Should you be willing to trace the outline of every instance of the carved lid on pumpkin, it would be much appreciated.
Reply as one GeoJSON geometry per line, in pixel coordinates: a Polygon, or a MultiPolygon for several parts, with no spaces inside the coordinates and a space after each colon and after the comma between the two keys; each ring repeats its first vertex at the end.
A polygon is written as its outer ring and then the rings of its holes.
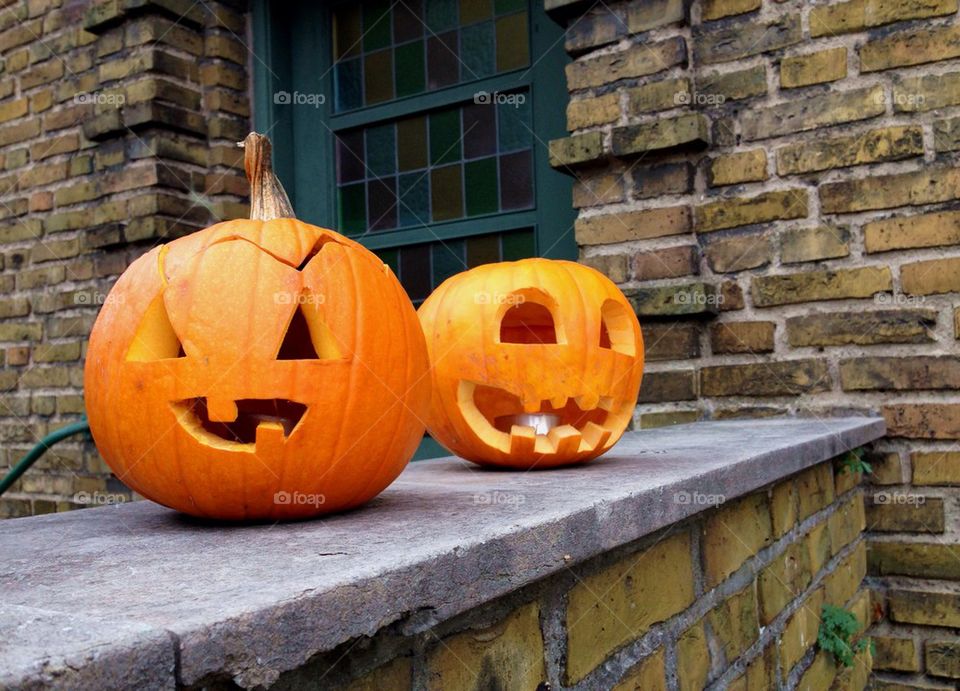
{"type": "Polygon", "coordinates": [[[281,218],[295,218],[294,210],[283,187],[272,168],[272,146],[268,137],[252,131],[238,146],[244,148],[244,159],[246,175],[250,184],[251,191],[250,210],[250,219],[265,221],[281,218]]]}

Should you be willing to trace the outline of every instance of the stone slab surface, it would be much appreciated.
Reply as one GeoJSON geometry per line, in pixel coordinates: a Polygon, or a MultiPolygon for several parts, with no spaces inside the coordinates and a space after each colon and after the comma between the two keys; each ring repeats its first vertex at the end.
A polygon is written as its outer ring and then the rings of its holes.
{"type": "Polygon", "coordinates": [[[710,508],[681,498],[695,493],[721,495],[730,500],[884,435],[882,418],[784,419],[707,422],[629,433],[607,456],[579,467],[529,473],[486,470],[454,458],[413,463],[389,489],[363,509],[306,523],[234,526],[201,522],[148,502],[0,522],[0,623],[0,687],[120,688],[142,674],[140,688],[164,688],[225,674],[244,687],[270,684],[280,673],[298,667],[315,654],[403,619],[412,631],[450,617],[577,563],[710,508]],[[50,672],[65,665],[72,670],[67,678],[50,672]]]}

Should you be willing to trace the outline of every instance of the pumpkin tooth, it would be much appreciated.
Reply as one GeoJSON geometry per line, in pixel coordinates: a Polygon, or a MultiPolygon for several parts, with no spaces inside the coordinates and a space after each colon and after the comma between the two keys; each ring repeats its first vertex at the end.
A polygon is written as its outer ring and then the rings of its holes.
{"type": "Polygon", "coordinates": [[[532,398],[524,397],[522,401],[523,412],[528,413],[536,413],[540,411],[541,406],[541,402],[539,398],[532,398]]]}
{"type": "Polygon", "coordinates": [[[236,421],[238,414],[238,408],[236,402],[230,399],[218,398],[207,398],[206,403],[208,419],[212,422],[229,423],[236,421]]]}
{"type": "Polygon", "coordinates": [[[556,396],[550,399],[551,406],[555,409],[561,409],[565,407],[569,397],[562,395],[556,396]]]}
{"type": "Polygon", "coordinates": [[[585,411],[597,408],[600,398],[598,394],[594,393],[588,393],[575,398],[576,403],[580,409],[585,411]]]}
{"type": "Polygon", "coordinates": [[[581,434],[577,429],[570,425],[561,425],[550,430],[547,436],[554,448],[554,453],[561,454],[575,454],[579,449],[581,438],[581,434]]]}
{"type": "Polygon", "coordinates": [[[261,450],[269,446],[278,445],[283,443],[285,437],[284,426],[278,421],[265,421],[259,423],[256,429],[256,444],[261,450]]]}
{"type": "Polygon", "coordinates": [[[610,396],[600,396],[598,402],[596,406],[606,411],[613,411],[615,406],[615,399],[610,396]]]}
{"type": "Polygon", "coordinates": [[[608,429],[591,421],[584,426],[582,434],[590,449],[595,449],[599,448],[607,442],[612,432],[608,429]]]}
{"type": "Polygon", "coordinates": [[[511,448],[510,449],[511,454],[528,454],[534,452],[536,441],[536,432],[531,426],[512,425],[510,435],[511,448]]]}

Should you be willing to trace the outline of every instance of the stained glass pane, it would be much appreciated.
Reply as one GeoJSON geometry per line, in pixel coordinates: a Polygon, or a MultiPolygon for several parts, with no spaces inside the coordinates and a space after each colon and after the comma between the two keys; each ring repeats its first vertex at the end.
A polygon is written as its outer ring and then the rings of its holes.
{"type": "Polygon", "coordinates": [[[432,282],[433,287],[437,286],[449,277],[466,270],[465,253],[465,246],[463,240],[448,240],[440,242],[433,243],[432,250],[433,255],[432,262],[433,273],[432,282]]]}
{"type": "Polygon", "coordinates": [[[432,290],[430,264],[431,253],[429,244],[401,248],[400,253],[400,266],[401,280],[411,300],[421,300],[426,298],[432,290]]]}
{"type": "Polygon", "coordinates": [[[462,190],[461,165],[454,165],[431,170],[431,208],[434,221],[441,221],[459,218],[463,215],[462,204],[462,190]]]}
{"type": "Polygon", "coordinates": [[[464,182],[466,198],[466,212],[468,216],[474,216],[496,212],[499,208],[497,190],[497,161],[496,157],[491,157],[466,163],[464,169],[465,178],[464,182]]]}
{"type": "Polygon", "coordinates": [[[423,44],[419,41],[396,47],[394,55],[396,94],[399,97],[421,93],[425,87],[425,65],[423,44]]]}
{"type": "Polygon", "coordinates": [[[383,262],[385,264],[391,268],[395,275],[399,275],[399,251],[396,249],[381,249],[376,251],[377,254],[383,262]]]}
{"type": "Polygon", "coordinates": [[[430,220],[429,174],[424,171],[399,176],[399,226],[405,226],[426,225],[430,220]]]}
{"type": "Polygon", "coordinates": [[[369,230],[374,231],[387,230],[396,226],[397,218],[396,189],[395,191],[396,178],[390,177],[368,181],[368,200],[369,230]]]}
{"type": "Polygon", "coordinates": [[[445,34],[430,37],[427,41],[428,73],[428,85],[430,89],[439,88],[457,83],[458,79],[460,62],[458,49],[457,32],[450,32],[445,34]]]}
{"type": "Polygon", "coordinates": [[[342,134],[337,137],[337,176],[340,183],[362,180],[365,176],[363,134],[363,130],[356,130],[342,134]]]}
{"type": "Polygon", "coordinates": [[[531,207],[533,203],[532,171],[531,152],[527,151],[504,155],[500,157],[500,205],[503,210],[520,209],[531,207]]]}
{"type": "Polygon", "coordinates": [[[363,2],[363,45],[364,51],[371,51],[387,47],[390,43],[391,32],[390,27],[390,4],[384,0],[376,0],[372,2],[363,2]]]}
{"type": "Polygon", "coordinates": [[[393,27],[394,39],[396,43],[402,43],[420,37],[423,32],[422,6],[419,0],[404,0],[394,5],[393,20],[393,27]]]}
{"type": "Polygon", "coordinates": [[[500,261],[500,236],[493,234],[480,236],[471,237],[466,240],[466,259],[468,267],[472,268],[479,265],[487,263],[491,263],[500,261]]]}
{"type": "Polygon", "coordinates": [[[395,136],[395,128],[393,123],[366,128],[367,165],[369,172],[369,176],[379,176],[393,174],[396,169],[395,157],[396,153],[395,136]]]}
{"type": "Polygon", "coordinates": [[[339,191],[339,224],[344,233],[359,233],[367,230],[366,216],[365,183],[360,183],[341,187],[339,191]]]}
{"type": "Polygon", "coordinates": [[[457,24],[457,4],[456,0],[427,0],[425,10],[425,16],[426,24],[429,30],[434,33],[439,33],[454,28],[457,24]]]}
{"type": "Polygon", "coordinates": [[[364,59],[364,79],[366,103],[370,104],[392,99],[394,95],[393,86],[392,51],[388,49],[366,55],[364,59]]]}
{"type": "Polygon", "coordinates": [[[463,107],[463,149],[465,158],[474,158],[491,155],[496,152],[496,115],[494,107],[489,104],[470,104],[463,107]]]}
{"type": "Polygon", "coordinates": [[[333,27],[334,41],[334,57],[339,60],[345,57],[359,55],[362,45],[361,11],[359,5],[350,5],[337,12],[334,17],[333,27]]]}
{"type": "Polygon", "coordinates": [[[398,121],[397,126],[397,142],[398,164],[401,171],[415,170],[427,167],[427,149],[426,116],[419,116],[398,121]]]}
{"type": "Polygon", "coordinates": [[[503,261],[513,261],[524,258],[535,256],[535,241],[533,229],[526,229],[503,234],[501,239],[502,243],[502,257],[503,261]]]}
{"type": "Polygon", "coordinates": [[[492,14],[492,0],[460,0],[460,25],[467,25],[490,18],[492,14]]]}
{"type": "Polygon", "coordinates": [[[361,106],[363,102],[362,64],[360,58],[337,63],[335,67],[336,95],[336,106],[338,110],[350,110],[361,106]]]}
{"type": "Polygon", "coordinates": [[[463,29],[461,33],[461,81],[469,81],[483,78],[491,75],[496,72],[494,37],[494,26],[492,22],[484,22],[463,29]]]}
{"type": "Polygon", "coordinates": [[[494,6],[495,12],[499,15],[520,10],[526,8],[526,0],[494,0],[494,6]]]}
{"type": "Polygon", "coordinates": [[[429,119],[430,139],[430,161],[433,166],[460,160],[460,109],[451,109],[437,112],[431,114],[429,119]]]}
{"type": "Polygon", "coordinates": [[[520,68],[526,66],[529,61],[529,47],[527,25],[527,12],[520,13],[501,17],[496,20],[496,71],[506,71],[520,68]]]}
{"type": "Polygon", "coordinates": [[[532,131],[529,97],[527,93],[520,92],[507,94],[497,106],[499,149],[502,152],[531,147],[532,131]]]}

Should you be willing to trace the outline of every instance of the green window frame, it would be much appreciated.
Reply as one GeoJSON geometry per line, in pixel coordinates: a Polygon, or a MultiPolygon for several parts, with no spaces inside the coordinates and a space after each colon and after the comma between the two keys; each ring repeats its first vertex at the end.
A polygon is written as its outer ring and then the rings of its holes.
{"type": "Polygon", "coordinates": [[[529,2],[527,28],[529,33],[530,65],[476,80],[339,113],[334,110],[332,30],[333,10],[339,3],[285,3],[254,0],[253,15],[254,60],[253,67],[254,121],[257,131],[268,132],[274,143],[275,166],[301,219],[338,230],[335,133],[470,102],[478,92],[511,93],[525,89],[530,102],[533,143],[533,208],[489,213],[485,215],[350,236],[383,256],[394,248],[529,228],[533,230],[532,256],[576,259],[570,177],[549,167],[546,142],[565,135],[565,111],[558,105],[567,102],[564,68],[569,59],[563,48],[564,30],[546,15],[539,0],[529,2]],[[323,103],[294,106],[275,102],[274,93],[323,94],[323,103]]]}

